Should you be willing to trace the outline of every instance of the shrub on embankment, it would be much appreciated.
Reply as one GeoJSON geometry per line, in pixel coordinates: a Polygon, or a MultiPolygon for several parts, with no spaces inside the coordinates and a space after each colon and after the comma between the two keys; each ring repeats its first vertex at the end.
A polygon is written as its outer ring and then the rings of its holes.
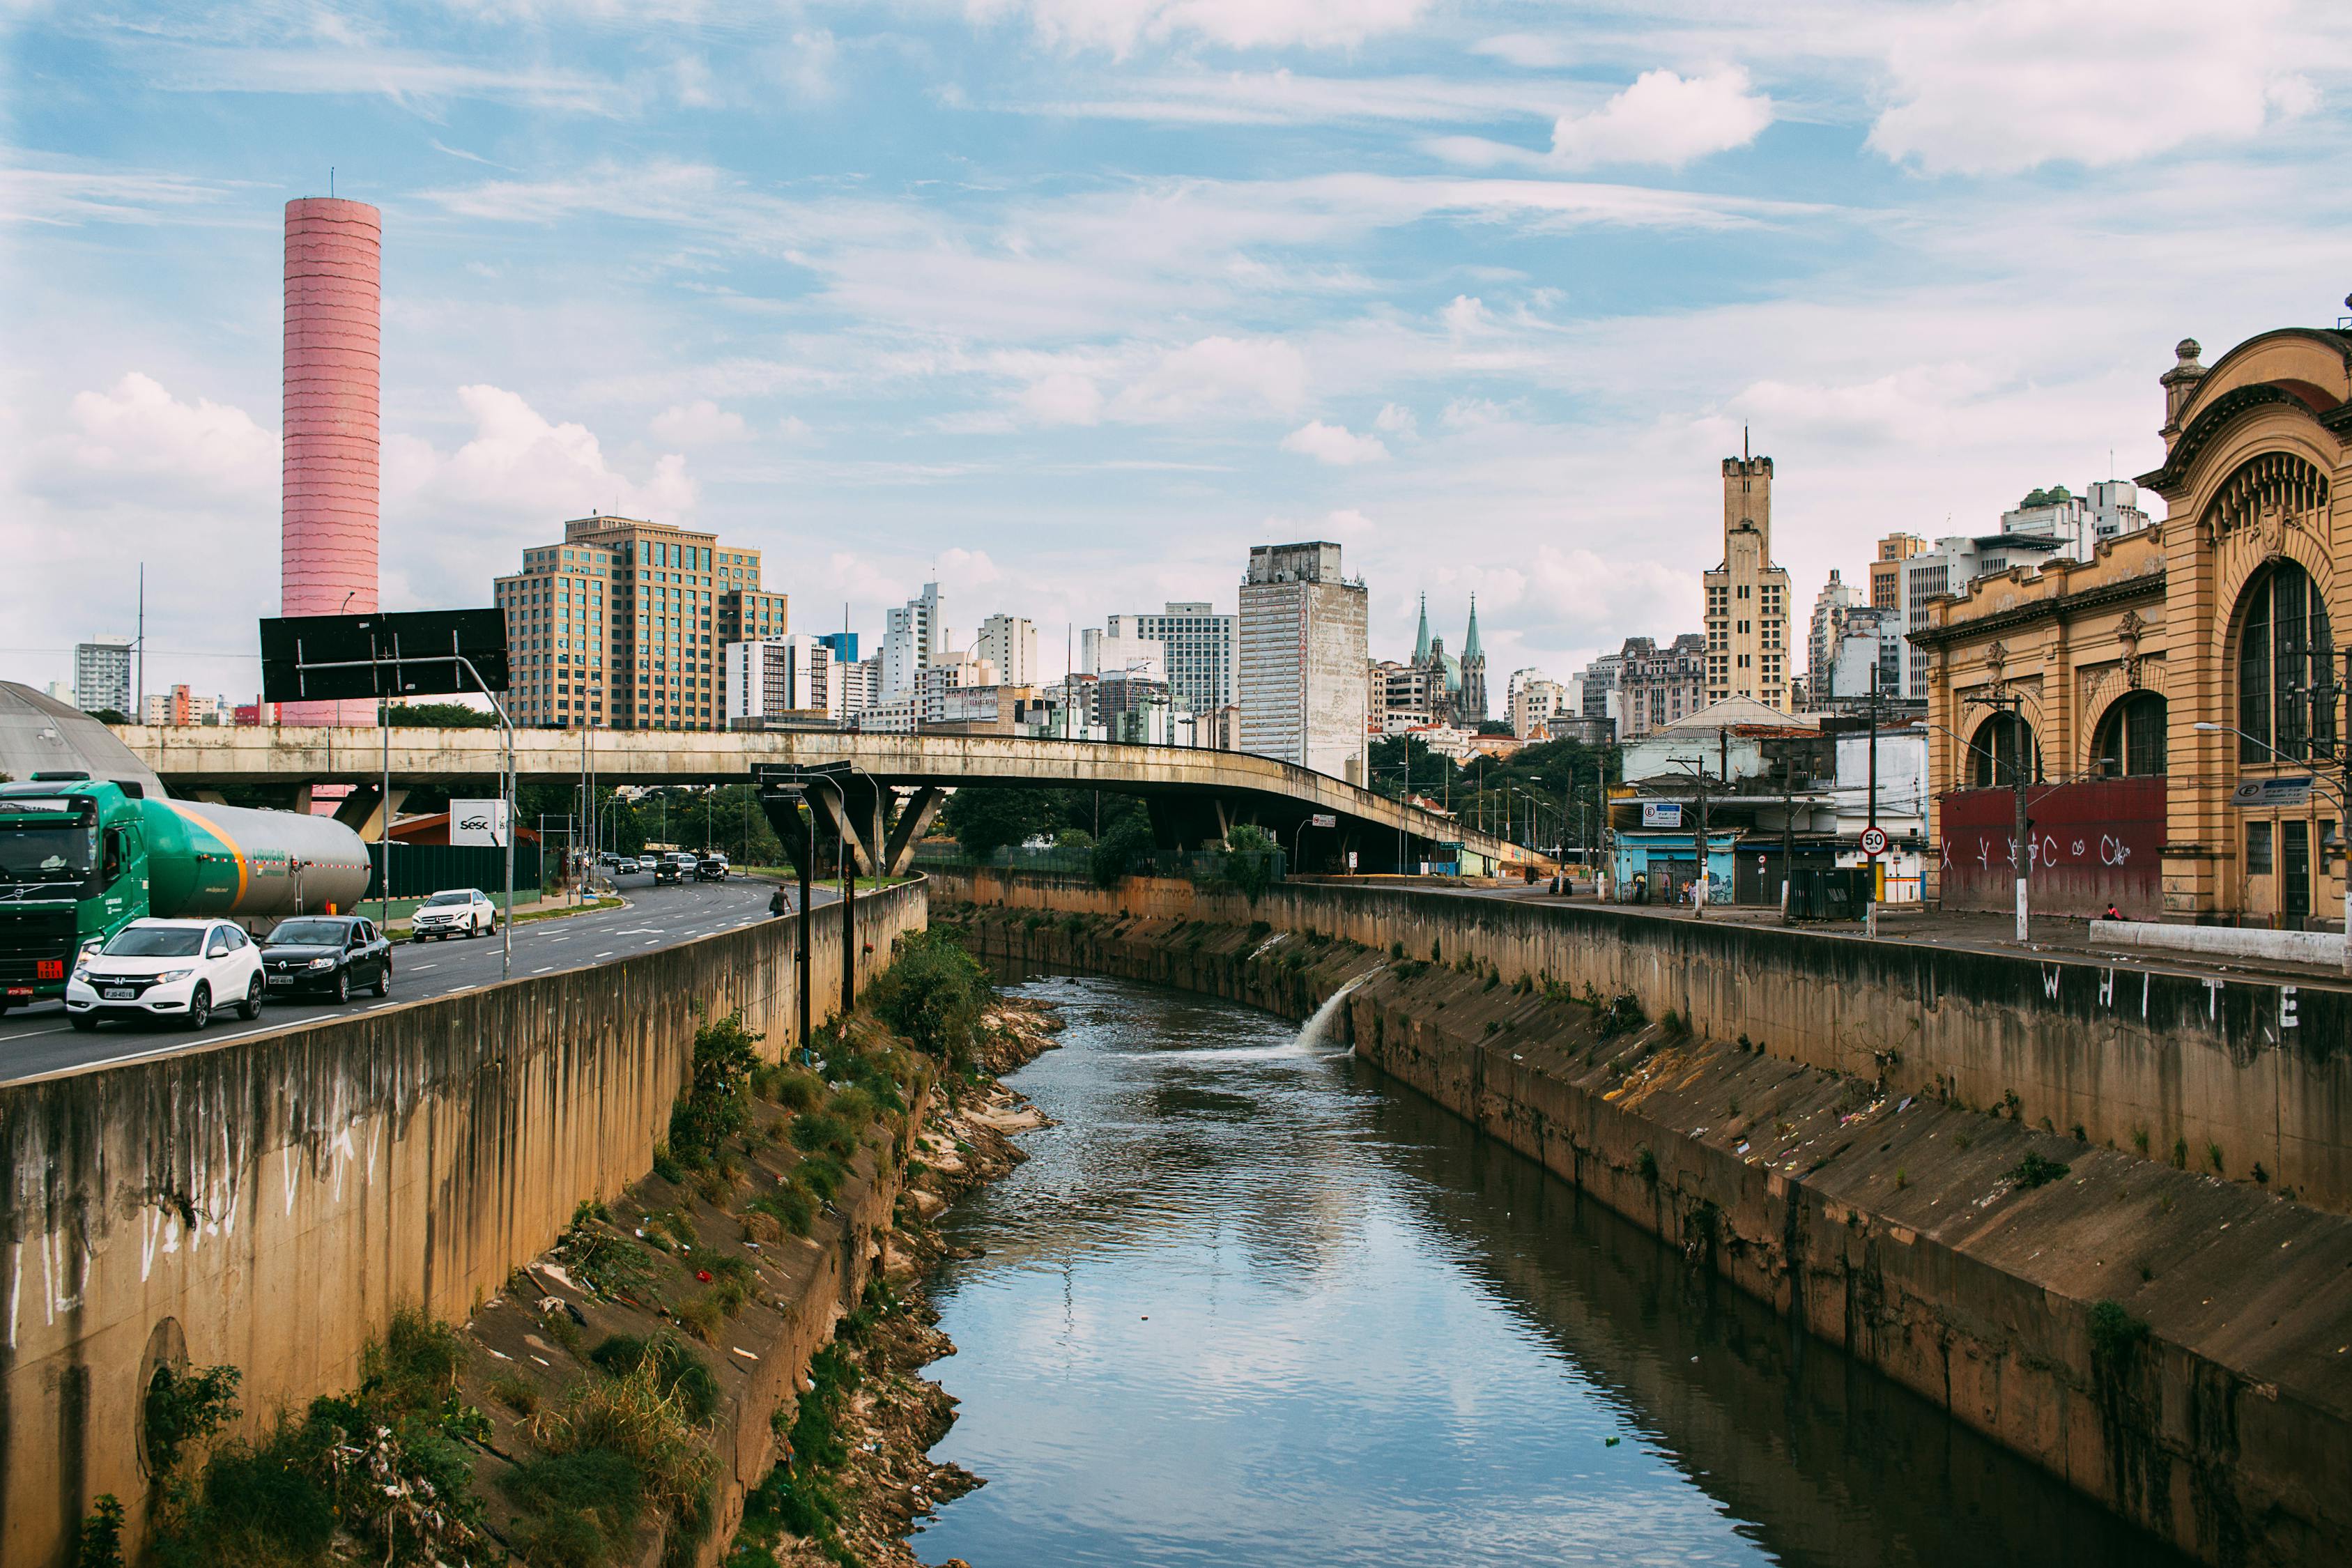
{"type": "MultiPolygon", "coordinates": [[[[122,1568],[125,1535],[142,1536],[156,1568],[315,1568],[358,1558],[390,1564],[522,1563],[532,1568],[602,1568],[639,1563],[656,1541],[670,1564],[690,1563],[723,1517],[719,1495],[734,1435],[723,1405],[769,1385],[788,1395],[794,1361],[766,1369],[734,1347],[772,1354],[829,1317],[811,1289],[856,1279],[869,1239],[851,1249],[851,1226],[887,1223],[888,1173],[910,1150],[914,1115],[943,1065],[863,1011],[777,1063],[762,1059],[761,1037],[732,1015],[703,1022],[652,1174],[613,1200],[583,1202],[548,1255],[514,1274],[462,1330],[404,1310],[366,1355],[361,1385],[238,1429],[239,1368],[166,1366],[149,1389],[143,1441],[158,1482],[146,1499],[100,1498],[82,1526],[79,1568],[122,1568]]],[[[965,954],[915,944],[889,974],[893,1016],[921,1025],[942,1053],[969,1053],[987,982],[965,954]]]]}

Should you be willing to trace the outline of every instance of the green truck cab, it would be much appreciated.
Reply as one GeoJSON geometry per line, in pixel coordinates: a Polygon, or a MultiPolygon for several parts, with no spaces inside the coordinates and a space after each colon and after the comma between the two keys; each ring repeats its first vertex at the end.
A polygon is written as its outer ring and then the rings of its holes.
{"type": "Polygon", "coordinates": [[[152,794],[136,782],[97,780],[81,772],[37,772],[29,781],[0,784],[0,1011],[63,996],[76,960],[141,917],[229,916],[257,924],[288,914],[349,911],[363,895],[371,871],[368,849],[354,831],[329,817],[175,800],[152,794]]]}

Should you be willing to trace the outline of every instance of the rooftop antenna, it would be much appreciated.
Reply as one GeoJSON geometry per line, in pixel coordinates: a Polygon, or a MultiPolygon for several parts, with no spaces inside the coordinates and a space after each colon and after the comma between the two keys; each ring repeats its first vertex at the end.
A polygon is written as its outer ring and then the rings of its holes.
{"type": "Polygon", "coordinates": [[[335,176],[334,166],[331,165],[330,177],[331,200],[334,196],[335,176]]]}
{"type": "Polygon", "coordinates": [[[1743,462],[1749,460],[1750,454],[1749,435],[1749,428],[1744,422],[1743,426],[1743,462]]]}

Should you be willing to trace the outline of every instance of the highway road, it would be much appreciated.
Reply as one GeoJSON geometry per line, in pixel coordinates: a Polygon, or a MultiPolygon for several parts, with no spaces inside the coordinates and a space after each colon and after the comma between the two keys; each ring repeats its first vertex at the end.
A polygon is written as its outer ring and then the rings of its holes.
{"type": "MultiPolygon", "coordinates": [[[[270,1032],[298,1023],[377,1008],[499,983],[501,945],[496,939],[476,939],[419,943],[404,940],[395,944],[391,997],[357,996],[340,1007],[329,1001],[272,1000],[252,1024],[222,1011],[200,1035],[165,1022],[107,1023],[91,1034],[73,1031],[61,1003],[50,1002],[0,1018],[0,1082],[85,1067],[104,1065],[270,1032]]],[[[620,878],[625,908],[521,923],[513,928],[513,973],[517,978],[588,965],[765,921],[774,883],[747,879],[655,888],[649,875],[620,878]]],[[[818,888],[814,898],[820,909],[837,900],[837,891],[818,888]]]]}

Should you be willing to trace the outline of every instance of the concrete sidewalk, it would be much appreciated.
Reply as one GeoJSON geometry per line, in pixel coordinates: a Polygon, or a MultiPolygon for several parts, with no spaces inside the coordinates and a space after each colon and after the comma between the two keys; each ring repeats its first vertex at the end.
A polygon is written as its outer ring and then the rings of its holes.
{"type": "MultiPolygon", "coordinates": [[[[2005,913],[1945,910],[1930,904],[1881,905],[1878,941],[2012,955],[2030,953],[2095,963],[2121,971],[2273,979],[2286,984],[2352,988],[2352,982],[2337,968],[2249,958],[2215,959],[2185,952],[2092,946],[2087,920],[2064,916],[2033,916],[2031,942],[2021,947],[2014,940],[2014,916],[2005,913]]],[[[1571,898],[1552,896],[1546,882],[1532,885],[1431,889],[1457,895],[1607,909],[1633,917],[1683,922],[1698,918],[1687,908],[1600,902],[1587,890],[1571,898]]],[[[1781,928],[1780,913],[1775,906],[1710,905],[1703,918],[1708,923],[1781,928]]],[[[1860,922],[1806,921],[1787,928],[1842,940],[1866,942],[1860,922]]]]}

